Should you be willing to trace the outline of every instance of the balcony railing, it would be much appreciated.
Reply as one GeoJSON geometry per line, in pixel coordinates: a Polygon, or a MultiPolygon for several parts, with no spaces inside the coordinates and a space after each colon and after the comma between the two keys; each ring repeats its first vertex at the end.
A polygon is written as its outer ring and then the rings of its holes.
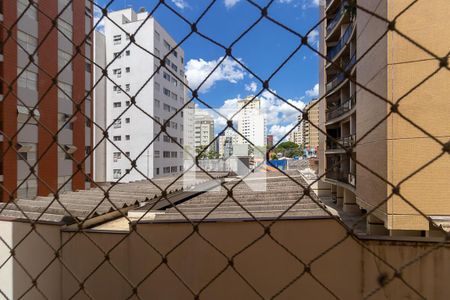
{"type": "Polygon", "coordinates": [[[347,12],[346,5],[347,7],[348,3],[347,1],[344,1],[341,5],[338,11],[331,22],[328,24],[327,29],[327,35],[329,35],[334,29],[341,19],[347,12]]]}
{"type": "Polygon", "coordinates": [[[356,101],[356,95],[354,95],[348,99],[343,103],[327,111],[326,116],[326,120],[329,121],[336,118],[341,116],[351,110],[352,110],[355,105],[356,101]]]}
{"type": "Polygon", "coordinates": [[[327,83],[326,87],[326,91],[329,92],[331,91],[339,85],[345,80],[346,76],[345,72],[349,70],[355,65],[356,61],[356,51],[349,60],[345,61],[341,64],[341,68],[345,71],[340,73],[334,78],[329,82],[327,83]]]}
{"type": "Polygon", "coordinates": [[[337,55],[348,43],[352,34],[354,26],[353,25],[349,25],[342,36],[339,41],[336,45],[329,49],[328,48],[327,58],[329,61],[333,61],[337,55]]]}
{"type": "Polygon", "coordinates": [[[337,138],[334,140],[333,140],[329,138],[327,140],[327,150],[333,150],[340,149],[344,150],[343,147],[345,148],[349,148],[354,146],[356,139],[356,135],[354,134],[351,135],[345,137],[337,138]]]}
{"type": "Polygon", "coordinates": [[[330,171],[330,169],[326,171],[326,178],[338,181],[354,186],[356,186],[356,176],[355,174],[348,171],[340,171],[342,170],[336,171],[331,169],[330,171]]]}

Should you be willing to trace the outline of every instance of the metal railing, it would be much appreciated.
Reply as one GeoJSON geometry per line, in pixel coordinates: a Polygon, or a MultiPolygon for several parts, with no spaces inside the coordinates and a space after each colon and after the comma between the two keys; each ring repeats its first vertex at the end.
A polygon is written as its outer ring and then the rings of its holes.
{"type": "Polygon", "coordinates": [[[343,2],[342,2],[340,7],[335,15],[328,25],[327,28],[327,36],[333,31],[338,23],[340,23],[341,19],[345,16],[344,15],[348,13],[347,7],[348,3],[349,2],[345,1],[343,2]]]}
{"type": "Polygon", "coordinates": [[[333,139],[329,138],[327,138],[327,150],[333,150],[340,149],[345,150],[345,148],[349,148],[354,146],[356,141],[356,135],[352,134],[347,136],[333,139]]]}
{"type": "Polygon", "coordinates": [[[350,23],[346,29],[336,45],[332,47],[327,50],[327,60],[331,62],[335,60],[336,56],[340,53],[342,49],[348,45],[354,29],[354,25],[350,23]]]}
{"type": "Polygon", "coordinates": [[[354,53],[351,57],[351,58],[342,62],[341,67],[344,71],[343,72],[339,72],[331,81],[327,83],[326,88],[327,93],[329,93],[332,91],[349,77],[347,76],[346,72],[347,72],[355,66],[356,62],[356,53],[354,53]]]}
{"type": "Polygon", "coordinates": [[[330,107],[326,113],[326,120],[327,122],[332,120],[343,115],[354,108],[356,103],[356,94],[355,94],[349,98],[342,103],[340,103],[335,107],[331,108],[330,107]]]}
{"type": "Polygon", "coordinates": [[[337,171],[333,169],[329,169],[327,170],[326,171],[326,178],[329,179],[341,182],[352,186],[356,186],[356,174],[349,171],[343,171],[341,170],[337,171]]]}

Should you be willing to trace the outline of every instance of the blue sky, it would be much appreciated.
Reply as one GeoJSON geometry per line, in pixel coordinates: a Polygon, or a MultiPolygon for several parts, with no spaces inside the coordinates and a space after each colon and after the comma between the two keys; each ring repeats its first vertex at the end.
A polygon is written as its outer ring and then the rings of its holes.
{"type": "MultiPolygon", "coordinates": [[[[265,81],[283,61],[290,55],[300,42],[296,36],[268,20],[263,20],[233,47],[233,55],[265,81]]],[[[270,88],[278,94],[300,108],[317,94],[318,70],[318,57],[309,49],[304,47],[272,78],[270,88]]],[[[217,0],[210,10],[197,26],[199,31],[222,44],[228,46],[233,41],[260,16],[260,11],[245,0],[217,0]]],[[[237,99],[256,93],[261,89],[261,84],[234,61],[228,59],[225,64],[217,70],[212,79],[201,90],[200,97],[214,107],[228,107],[234,105],[237,99]]],[[[191,86],[196,86],[225,53],[222,49],[197,35],[192,35],[182,46],[185,52],[186,73],[191,86]]],[[[269,15],[301,34],[307,33],[319,20],[318,0],[275,0],[269,10],[269,15]]],[[[278,137],[292,127],[298,113],[266,92],[262,97],[272,104],[267,105],[268,112],[279,114],[277,118],[272,118],[268,125],[268,131],[278,137]]],[[[190,27],[166,7],[162,6],[156,11],[154,17],[172,36],[178,42],[190,32],[190,27]]],[[[195,21],[211,0],[165,0],[168,4],[190,21],[195,21]]],[[[159,2],[155,0],[115,0],[109,9],[114,10],[132,7],[136,10],[143,6],[149,11],[159,2]]],[[[317,30],[310,35],[310,43],[317,47],[317,30]]],[[[256,0],[257,3],[263,6],[267,4],[269,0],[256,0]]],[[[108,0],[99,0],[96,2],[103,6],[108,0]]]]}

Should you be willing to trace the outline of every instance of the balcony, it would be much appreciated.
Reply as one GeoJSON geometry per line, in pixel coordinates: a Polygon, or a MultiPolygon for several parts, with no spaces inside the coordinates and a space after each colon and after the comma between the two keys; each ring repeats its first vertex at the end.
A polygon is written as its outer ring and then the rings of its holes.
{"type": "Polygon", "coordinates": [[[345,114],[353,109],[355,105],[356,101],[356,95],[353,95],[343,103],[338,105],[337,107],[334,107],[330,109],[326,112],[326,121],[328,122],[345,114]]]}
{"type": "Polygon", "coordinates": [[[341,64],[341,69],[345,70],[343,71],[345,72],[341,72],[337,75],[329,82],[328,82],[326,86],[326,90],[329,94],[337,87],[341,85],[346,79],[347,78],[346,73],[347,72],[353,68],[353,67],[356,63],[356,53],[354,53],[351,57],[351,58],[345,61],[341,64]]]}
{"type": "Polygon", "coordinates": [[[335,60],[338,55],[347,46],[353,35],[354,29],[354,25],[349,25],[342,36],[337,44],[329,49],[328,48],[327,54],[327,58],[328,62],[331,62],[335,60]]]}
{"type": "Polygon", "coordinates": [[[327,171],[326,169],[326,178],[329,179],[337,181],[350,185],[354,187],[356,186],[356,176],[355,174],[350,172],[351,171],[344,171],[340,170],[336,171],[332,169],[328,169],[327,171]]]}
{"type": "Polygon", "coordinates": [[[333,20],[331,20],[327,26],[327,31],[326,29],[327,37],[327,38],[333,33],[338,24],[340,24],[344,17],[347,13],[349,11],[347,10],[348,2],[346,1],[344,1],[341,5],[337,12],[334,16],[333,20]]]}
{"type": "Polygon", "coordinates": [[[348,136],[334,139],[327,138],[326,146],[326,150],[340,150],[344,151],[346,147],[347,148],[351,148],[355,145],[356,137],[356,136],[357,135],[353,134],[348,136]]]}

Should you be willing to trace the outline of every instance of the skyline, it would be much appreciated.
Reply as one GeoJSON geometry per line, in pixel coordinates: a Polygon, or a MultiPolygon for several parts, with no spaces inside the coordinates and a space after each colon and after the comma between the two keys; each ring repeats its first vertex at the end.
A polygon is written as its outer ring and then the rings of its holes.
{"type": "MultiPolygon", "coordinates": [[[[233,56],[263,80],[267,79],[299,45],[300,41],[297,37],[271,22],[264,20],[260,22],[237,43],[233,47],[233,56]],[[270,43],[265,37],[272,36],[270,43]]],[[[251,95],[257,95],[262,89],[262,84],[231,58],[227,57],[206,82],[199,91],[199,98],[220,111],[232,111],[237,109],[237,101],[251,95]]],[[[270,81],[270,88],[272,92],[287,100],[293,105],[300,109],[318,95],[318,56],[311,50],[302,46],[286,64],[270,81]]],[[[198,31],[227,47],[241,33],[260,17],[259,10],[246,1],[228,0],[221,0],[214,3],[204,18],[197,25],[198,31]]],[[[185,71],[191,88],[196,88],[224,56],[224,50],[194,33],[181,45],[185,50],[185,71]]],[[[310,0],[276,0],[270,8],[269,15],[276,19],[283,17],[283,23],[301,34],[305,34],[318,22],[318,1],[310,0]],[[300,10],[302,16],[297,16],[300,10]]],[[[296,124],[299,112],[267,91],[258,96],[262,99],[264,112],[269,116],[267,126],[268,134],[273,134],[276,142],[296,124]]],[[[179,42],[191,31],[189,26],[165,6],[161,6],[155,11],[154,18],[179,42]]],[[[190,22],[196,19],[210,1],[169,0],[165,2],[190,22]]],[[[150,12],[158,1],[126,0],[128,1],[113,1],[108,10],[120,10],[128,7],[137,10],[144,6],[150,12]]],[[[216,134],[224,129],[226,121],[222,118],[215,118],[216,134]]],[[[314,30],[309,36],[309,43],[318,47],[318,31],[314,30]]],[[[94,10],[95,23],[102,14],[97,6],[94,10]]],[[[97,0],[97,4],[103,7],[109,2],[105,0],[97,0]]],[[[254,1],[262,6],[269,1],[254,1]]],[[[96,29],[102,31],[102,21],[96,29]]],[[[200,103],[199,108],[205,107],[200,103]]],[[[199,101],[193,101],[198,105],[199,101]]]]}

